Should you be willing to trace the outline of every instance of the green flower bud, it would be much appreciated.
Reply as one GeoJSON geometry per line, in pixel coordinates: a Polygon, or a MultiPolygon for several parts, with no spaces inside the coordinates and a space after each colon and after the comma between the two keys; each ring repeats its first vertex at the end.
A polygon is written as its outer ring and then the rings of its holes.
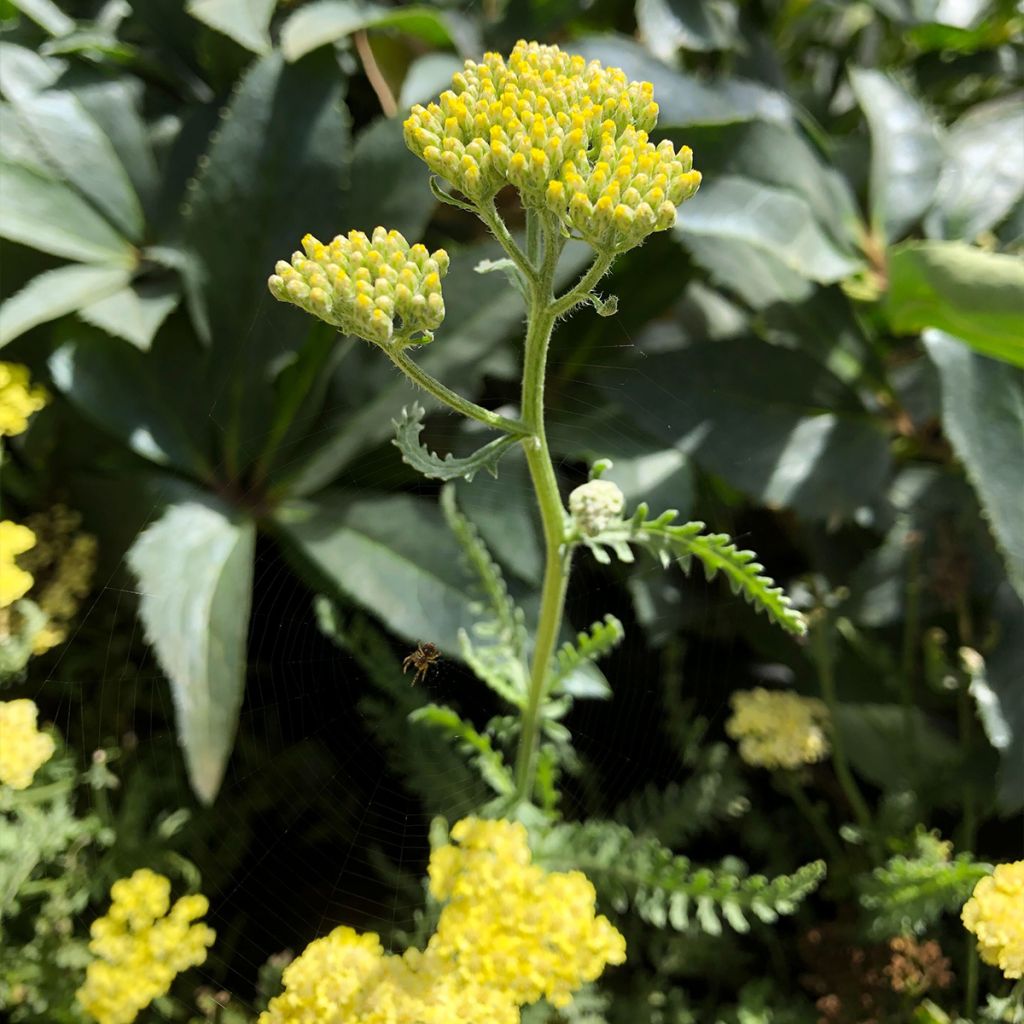
{"type": "Polygon", "coordinates": [[[445,311],[440,282],[449,267],[449,256],[443,249],[431,253],[421,244],[410,245],[399,232],[376,227],[371,238],[356,230],[325,244],[308,234],[302,239],[303,252],[294,252],[290,262],[279,261],[267,284],[274,297],[296,305],[345,332],[379,344],[389,344],[395,336],[407,341],[411,335],[435,330],[444,319],[445,311]]]}
{"type": "Polygon", "coordinates": [[[570,493],[569,500],[570,513],[581,533],[587,536],[595,536],[620,517],[625,505],[624,495],[619,487],[612,482],[602,479],[593,479],[576,488],[570,493]]]}

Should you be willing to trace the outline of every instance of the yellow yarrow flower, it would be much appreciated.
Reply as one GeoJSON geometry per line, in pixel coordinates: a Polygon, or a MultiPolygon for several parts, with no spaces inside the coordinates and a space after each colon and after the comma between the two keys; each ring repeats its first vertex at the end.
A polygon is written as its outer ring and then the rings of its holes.
{"type": "Polygon", "coordinates": [[[16,790],[29,788],[38,769],[52,757],[55,747],[53,737],[37,729],[38,708],[31,699],[19,699],[11,701],[0,701],[0,784],[16,790]]]}
{"type": "Polygon", "coordinates": [[[34,533],[26,526],[6,520],[0,522],[0,609],[6,608],[22,598],[33,586],[33,576],[17,565],[16,558],[31,549],[36,541],[34,533]]]}
{"type": "Polygon", "coordinates": [[[498,53],[486,53],[480,63],[468,61],[436,103],[414,106],[404,125],[406,145],[436,173],[473,201],[487,201],[507,183],[517,187],[527,207],[549,209],[557,215],[566,233],[576,232],[597,249],[620,252],[638,245],[648,234],[673,226],[677,207],[697,191],[702,175],[692,169],[692,154],[688,146],[676,151],[670,141],[653,145],[647,134],[656,126],[658,111],[650,82],[631,82],[623,71],[565,53],[559,47],[518,41],[507,61],[498,53]]]}
{"type": "Polygon", "coordinates": [[[26,429],[31,415],[43,408],[48,400],[44,388],[30,386],[30,376],[28,368],[19,364],[0,362],[0,437],[20,434],[26,429]]]}
{"type": "Polygon", "coordinates": [[[392,341],[398,320],[400,337],[407,342],[413,334],[427,335],[416,342],[429,341],[429,332],[439,327],[446,314],[440,285],[450,263],[444,249],[431,253],[421,244],[410,245],[398,231],[377,227],[369,238],[362,232],[354,230],[325,244],[308,233],[302,240],[303,252],[294,252],[289,262],[279,260],[267,285],[278,300],[292,303],[345,332],[382,345],[392,341]]]}
{"type": "Polygon", "coordinates": [[[823,760],[830,750],[825,728],[828,722],[828,710],[822,701],[793,693],[757,688],[735,693],[731,700],[733,714],[725,725],[727,734],[739,742],[739,755],[748,764],[761,767],[790,769],[823,760]]]}
{"type": "Polygon", "coordinates": [[[170,879],[148,869],[140,869],[127,878],[116,881],[111,888],[111,905],[106,915],[93,922],[89,949],[97,957],[87,966],[86,979],[76,994],[79,1004],[99,1024],[132,1024],[139,1012],[155,999],[167,993],[176,975],[189,968],[203,963],[216,935],[210,928],[197,921],[208,911],[208,901],[200,894],[186,895],[170,906],[170,879]]]}
{"type": "Polygon", "coordinates": [[[466,818],[452,829],[452,843],[433,851],[428,868],[432,895],[446,904],[425,952],[412,949],[399,956],[385,954],[375,933],[363,935],[343,926],[315,941],[284,971],[284,993],[272,1000],[257,1024],[449,1024],[456,1021],[519,1024],[521,1007],[545,997],[555,1006],[568,1006],[577,988],[597,978],[608,964],[625,960],[625,940],[605,918],[595,915],[595,893],[589,881],[580,872],[546,872],[533,864],[525,828],[517,823],[466,818]]]}
{"type": "Polygon", "coordinates": [[[978,881],[971,897],[963,907],[961,917],[965,927],[977,937],[979,955],[985,963],[998,967],[1007,979],[1019,979],[1024,977],[1024,860],[996,866],[992,874],[978,881]]]}

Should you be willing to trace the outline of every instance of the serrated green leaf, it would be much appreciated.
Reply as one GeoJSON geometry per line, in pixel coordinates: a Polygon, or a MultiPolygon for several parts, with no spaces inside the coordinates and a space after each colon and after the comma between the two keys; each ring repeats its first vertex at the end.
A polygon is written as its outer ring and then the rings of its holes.
{"type": "Polygon", "coordinates": [[[497,478],[499,460],[507,451],[518,443],[518,438],[507,434],[496,438],[467,457],[458,458],[449,453],[443,458],[424,446],[418,439],[423,429],[424,408],[415,402],[412,406],[403,407],[400,418],[392,421],[396,435],[392,443],[401,450],[403,462],[428,478],[446,481],[461,479],[472,481],[476,473],[483,469],[497,478]]]}
{"type": "Polygon", "coordinates": [[[391,28],[417,37],[435,46],[451,45],[453,40],[444,15],[431,7],[410,5],[399,8],[390,8],[374,3],[357,3],[350,0],[316,0],[293,13],[284,24],[281,31],[281,48],[288,61],[295,61],[313,50],[346,37],[358,31],[370,28],[391,28]]]}
{"type": "Polygon", "coordinates": [[[889,289],[884,308],[893,330],[899,333],[916,333],[925,328],[935,328],[961,339],[980,353],[1019,366],[1024,366],[1024,261],[1014,256],[988,252],[959,242],[928,241],[907,243],[891,250],[888,267],[889,289]]]}
{"type": "Polygon", "coordinates": [[[171,505],[157,521],[139,536],[128,555],[128,562],[137,579],[141,593],[140,614],[150,643],[171,683],[178,734],[194,791],[207,804],[217,796],[233,743],[244,690],[246,658],[245,653],[251,598],[255,528],[251,521],[234,519],[216,505],[194,501],[171,505]]]}
{"type": "Polygon", "coordinates": [[[187,6],[188,13],[205,24],[231,38],[244,48],[261,55],[268,53],[271,48],[269,26],[276,4],[276,0],[190,0],[187,6]]]}
{"type": "MultiPolygon", "coordinates": [[[[549,692],[557,693],[566,688],[566,682],[571,675],[585,665],[595,662],[615,648],[622,640],[625,634],[622,624],[614,615],[606,614],[603,620],[593,623],[589,630],[578,632],[575,643],[567,642],[560,647],[555,656],[555,667],[548,685],[549,692]]],[[[611,695],[610,690],[590,695],[606,697],[611,695]]]]}
{"type": "Polygon", "coordinates": [[[927,331],[925,337],[926,349],[939,370],[942,386],[943,426],[977,494],[986,518],[1006,563],[1008,577],[1019,595],[1024,598],[1024,486],[1024,379],[1022,370],[973,353],[957,339],[938,331],[927,331]]]}
{"type": "Polygon", "coordinates": [[[28,95],[12,96],[11,102],[25,130],[52,169],[92,203],[109,221],[114,228],[133,242],[140,241],[144,228],[142,209],[132,184],[110,140],[76,97],[69,92],[54,90],[28,95]]]}
{"type": "Polygon", "coordinates": [[[0,348],[32,328],[104,299],[126,286],[132,276],[129,270],[116,267],[95,266],[86,264],[60,267],[43,273],[34,278],[18,292],[0,305],[0,348]]]}
{"type": "Polygon", "coordinates": [[[0,236],[53,255],[84,262],[106,263],[112,266],[134,267],[137,254],[130,242],[115,231],[107,221],[64,183],[24,166],[0,159],[0,236]]]}
{"type": "Polygon", "coordinates": [[[131,343],[141,350],[148,350],[155,335],[164,321],[177,306],[180,300],[180,294],[170,281],[134,283],[95,300],[79,309],[79,315],[87,322],[131,343]]]}
{"type": "Polygon", "coordinates": [[[855,68],[850,71],[851,84],[868,121],[872,144],[870,199],[872,225],[878,235],[888,241],[899,239],[926,213],[934,196],[943,162],[943,154],[937,126],[931,116],[903,83],[893,76],[877,70],[855,68]]]}

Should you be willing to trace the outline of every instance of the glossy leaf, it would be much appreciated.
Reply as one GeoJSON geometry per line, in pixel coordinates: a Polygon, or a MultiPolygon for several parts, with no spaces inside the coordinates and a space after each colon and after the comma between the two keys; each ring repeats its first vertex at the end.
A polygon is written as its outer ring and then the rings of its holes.
{"type": "Polygon", "coordinates": [[[35,277],[23,288],[0,305],[0,348],[34,327],[104,299],[125,287],[131,276],[130,271],[121,268],[90,265],[69,265],[45,272],[35,277]]]}
{"type": "Polygon", "coordinates": [[[1020,366],[1024,366],[1024,262],[1014,256],[992,253],[958,242],[909,242],[892,250],[889,260],[889,290],[884,307],[891,326],[898,333],[914,333],[930,326],[956,336],[981,353],[1020,366]]]}
{"type": "Polygon", "coordinates": [[[925,337],[926,350],[939,369],[942,385],[943,426],[977,493],[985,516],[1005,560],[1009,580],[1024,599],[1024,514],[1024,370],[973,353],[958,339],[937,331],[927,331],[925,337]]]}
{"type": "Polygon", "coordinates": [[[190,0],[187,6],[188,13],[212,28],[227,35],[244,48],[261,55],[269,52],[271,48],[269,26],[276,4],[275,0],[190,0]]]}
{"type": "Polygon", "coordinates": [[[213,503],[190,501],[170,506],[159,519],[139,536],[128,555],[128,563],[138,582],[140,593],[140,616],[160,664],[170,680],[176,715],[177,731],[193,788],[202,802],[211,803],[219,791],[233,743],[244,692],[247,636],[251,601],[255,528],[251,521],[237,520],[213,503]]]}
{"type": "Polygon", "coordinates": [[[79,312],[83,319],[115,336],[123,339],[144,350],[149,348],[156,333],[164,321],[176,307],[181,296],[170,281],[148,283],[144,282],[124,287],[81,308],[79,312]]]}
{"type": "Polygon", "coordinates": [[[4,160],[0,162],[0,236],[53,255],[86,262],[100,262],[123,267],[133,267],[136,257],[133,246],[83,199],[62,182],[27,167],[4,160]]]}
{"type": "Polygon", "coordinates": [[[678,50],[707,51],[733,49],[738,41],[738,10],[734,5],[716,0],[637,0],[636,15],[638,29],[648,49],[661,60],[671,61],[678,50]]]}

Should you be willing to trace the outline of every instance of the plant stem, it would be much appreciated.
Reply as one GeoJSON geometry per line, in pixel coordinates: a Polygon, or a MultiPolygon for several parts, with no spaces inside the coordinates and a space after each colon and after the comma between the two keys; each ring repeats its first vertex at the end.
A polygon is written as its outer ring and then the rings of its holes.
{"type": "Polygon", "coordinates": [[[544,386],[547,352],[555,317],[551,309],[551,276],[531,291],[531,304],[525,350],[522,399],[523,419],[530,428],[531,436],[522,440],[539,507],[545,541],[545,569],[527,701],[524,711],[516,767],[516,791],[519,799],[528,800],[532,792],[539,732],[541,703],[561,624],[569,576],[571,550],[565,542],[565,513],[547,443],[544,422],[544,386]]]}
{"type": "Polygon", "coordinates": [[[783,771],[775,774],[781,778],[783,787],[798,809],[808,822],[820,842],[836,864],[841,863],[844,859],[844,853],[835,836],[829,828],[817,805],[813,804],[792,772],[783,771]]]}
{"type": "Polygon", "coordinates": [[[853,811],[858,824],[863,830],[869,830],[872,822],[867,803],[853,775],[846,757],[845,746],[839,725],[838,704],[831,653],[828,648],[827,628],[829,623],[828,615],[822,610],[811,628],[811,647],[814,661],[817,668],[822,695],[832,719],[832,758],[838,780],[853,811]]]}
{"type": "Polygon", "coordinates": [[[492,428],[516,435],[527,435],[533,433],[533,429],[528,420],[513,420],[486,409],[464,398],[448,388],[410,359],[402,349],[381,345],[382,349],[399,369],[415,383],[443,403],[460,413],[492,428]]]}

